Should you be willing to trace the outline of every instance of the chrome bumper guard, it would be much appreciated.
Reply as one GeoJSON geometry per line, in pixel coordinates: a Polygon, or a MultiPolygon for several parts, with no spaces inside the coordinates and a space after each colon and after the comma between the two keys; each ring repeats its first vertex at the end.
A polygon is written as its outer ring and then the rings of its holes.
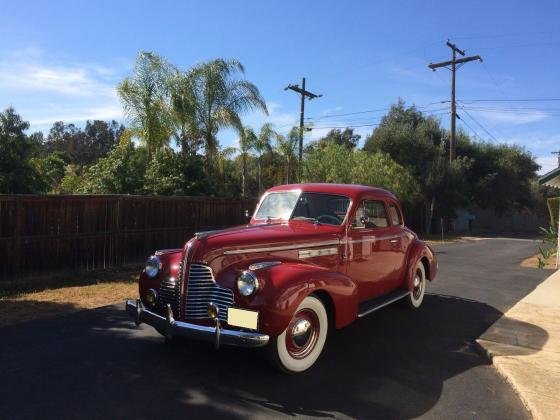
{"type": "Polygon", "coordinates": [[[127,312],[134,320],[137,326],[143,322],[157,329],[168,337],[179,336],[205,341],[213,342],[217,349],[221,344],[245,347],[260,347],[266,345],[269,340],[269,336],[264,334],[234,330],[223,329],[218,318],[214,327],[204,326],[174,320],[171,306],[167,304],[167,316],[164,317],[145,308],[140,299],[135,300],[127,300],[125,306],[127,312]]]}

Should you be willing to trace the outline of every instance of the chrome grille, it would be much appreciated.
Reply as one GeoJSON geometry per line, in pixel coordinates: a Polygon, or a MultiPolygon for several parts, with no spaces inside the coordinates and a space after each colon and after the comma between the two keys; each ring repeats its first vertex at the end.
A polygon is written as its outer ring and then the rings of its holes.
{"type": "Polygon", "coordinates": [[[215,283],[211,268],[205,265],[199,264],[191,264],[188,275],[187,285],[186,310],[186,318],[199,318],[208,318],[207,311],[209,303],[214,303],[219,309],[219,319],[223,321],[227,321],[227,309],[234,304],[233,291],[219,286],[215,283]]]}
{"type": "Polygon", "coordinates": [[[171,277],[166,277],[161,283],[159,289],[159,302],[160,310],[165,314],[165,309],[168,303],[170,304],[173,312],[174,317],[179,318],[180,297],[181,289],[180,285],[182,276],[181,275],[181,266],[177,278],[171,277]]]}

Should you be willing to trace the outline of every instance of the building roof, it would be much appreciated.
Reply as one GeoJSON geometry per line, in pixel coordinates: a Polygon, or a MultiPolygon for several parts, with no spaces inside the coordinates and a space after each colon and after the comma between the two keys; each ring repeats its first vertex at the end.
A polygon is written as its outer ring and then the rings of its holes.
{"type": "Polygon", "coordinates": [[[556,187],[560,188],[560,167],[556,168],[544,175],[539,178],[539,183],[542,184],[554,187],[556,187]]]}

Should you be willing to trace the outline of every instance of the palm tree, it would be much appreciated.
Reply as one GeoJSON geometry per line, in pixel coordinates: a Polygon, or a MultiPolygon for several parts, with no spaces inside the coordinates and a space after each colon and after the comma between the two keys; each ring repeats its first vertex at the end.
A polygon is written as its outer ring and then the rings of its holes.
{"type": "Polygon", "coordinates": [[[257,153],[258,173],[257,177],[258,179],[258,185],[259,195],[263,192],[262,177],[262,157],[266,152],[272,152],[271,139],[276,133],[272,128],[272,124],[266,122],[261,128],[254,144],[254,148],[257,153]]]}
{"type": "Polygon", "coordinates": [[[134,133],[138,137],[145,143],[149,161],[154,151],[168,142],[172,132],[172,126],[167,103],[168,81],[172,68],[164,59],[153,53],[141,51],[137,58],[134,69],[133,76],[125,78],[117,87],[117,91],[123,104],[125,113],[130,121],[130,127],[134,133]]]}
{"type": "Polygon", "coordinates": [[[217,178],[222,187],[225,187],[226,179],[226,174],[228,171],[228,163],[236,152],[236,149],[233,147],[227,147],[216,150],[214,164],[215,173],[214,178],[217,178]]]}
{"type": "Polygon", "coordinates": [[[234,77],[239,73],[244,73],[244,68],[240,62],[236,60],[217,59],[194,67],[188,72],[192,97],[189,101],[188,113],[194,111],[192,128],[203,141],[209,166],[219,146],[216,134],[221,128],[233,128],[241,134],[243,130],[240,115],[254,109],[259,109],[268,115],[266,104],[257,87],[246,80],[234,77]]]}
{"type": "Polygon", "coordinates": [[[241,192],[243,198],[247,197],[246,196],[247,168],[247,159],[250,153],[254,148],[257,141],[257,137],[252,128],[248,127],[244,127],[238,141],[239,143],[237,150],[239,152],[239,156],[241,160],[241,179],[242,177],[241,192]]]}
{"type": "Polygon", "coordinates": [[[298,129],[294,127],[289,133],[287,137],[280,135],[276,135],[276,148],[278,152],[284,159],[286,166],[286,183],[289,184],[290,182],[290,174],[292,170],[292,163],[294,159],[295,155],[295,150],[298,143],[299,135],[298,129]]]}
{"type": "Polygon", "coordinates": [[[169,79],[168,83],[169,87],[171,115],[176,129],[174,136],[177,143],[181,148],[181,154],[185,157],[197,151],[202,145],[201,135],[198,129],[196,118],[197,97],[196,96],[196,81],[191,71],[182,72],[177,70],[169,79]]]}

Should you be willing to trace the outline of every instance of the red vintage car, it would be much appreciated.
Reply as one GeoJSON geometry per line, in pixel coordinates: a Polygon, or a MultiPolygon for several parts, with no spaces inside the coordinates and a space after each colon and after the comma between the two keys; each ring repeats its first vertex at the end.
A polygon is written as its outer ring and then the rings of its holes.
{"type": "Polygon", "coordinates": [[[394,195],[382,189],[358,185],[312,184],[298,184],[272,187],[262,197],[248,225],[216,231],[198,233],[180,249],[158,251],[149,258],[139,280],[139,299],[126,301],[126,309],[139,325],[142,321],[151,325],[167,338],[182,336],[214,342],[217,349],[221,344],[251,347],[267,346],[273,363],[285,372],[301,372],[311,367],[322,353],[330,327],[340,328],[391,303],[402,300],[412,308],[419,308],[423,301],[427,280],[435,279],[437,268],[435,253],[405,226],[400,205],[394,195]]]}

